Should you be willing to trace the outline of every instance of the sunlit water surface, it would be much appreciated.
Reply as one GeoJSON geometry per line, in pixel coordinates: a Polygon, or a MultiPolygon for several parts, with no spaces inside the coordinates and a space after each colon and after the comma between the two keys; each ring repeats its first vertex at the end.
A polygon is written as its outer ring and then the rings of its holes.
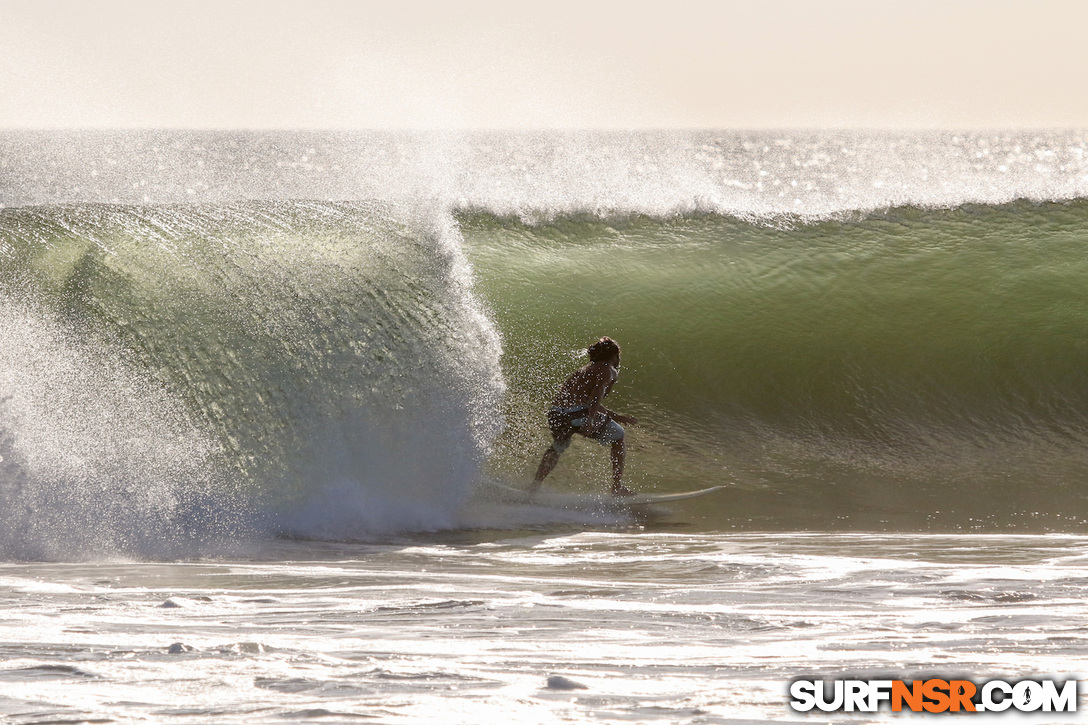
{"type": "MultiPolygon", "coordinates": [[[[0,715],[9,722],[464,722],[692,722],[878,720],[906,715],[806,715],[789,709],[787,687],[795,677],[959,675],[976,679],[1084,675],[1088,661],[1088,536],[753,533],[700,534],[623,531],[449,535],[380,545],[278,540],[247,557],[174,563],[0,564],[0,715]]],[[[1073,721],[1075,714],[1038,714],[1035,720],[1073,721]]]]}

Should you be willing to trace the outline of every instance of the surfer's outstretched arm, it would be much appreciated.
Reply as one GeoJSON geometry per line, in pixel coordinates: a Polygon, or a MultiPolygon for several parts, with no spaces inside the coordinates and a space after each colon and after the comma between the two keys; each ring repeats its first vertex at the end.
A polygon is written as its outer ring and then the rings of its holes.
{"type": "Polygon", "coordinates": [[[623,425],[635,425],[639,422],[635,417],[616,413],[607,409],[605,409],[608,416],[613,420],[623,425]]]}

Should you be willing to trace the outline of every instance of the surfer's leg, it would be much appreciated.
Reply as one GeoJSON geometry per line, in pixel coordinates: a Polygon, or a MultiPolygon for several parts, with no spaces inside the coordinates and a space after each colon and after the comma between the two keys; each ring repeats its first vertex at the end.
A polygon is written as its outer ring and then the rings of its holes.
{"type": "Polygon", "coordinates": [[[558,462],[560,453],[550,446],[545,452],[539,465],[532,484],[530,490],[534,491],[539,488],[546,476],[550,474],[558,462]]]}
{"type": "Polygon", "coordinates": [[[569,436],[567,438],[554,440],[551,446],[545,451],[529,491],[534,491],[538,489],[543,481],[554,469],[558,462],[560,455],[564,451],[570,446],[571,440],[569,436]]]}
{"type": "Polygon", "coordinates": [[[623,438],[613,442],[611,446],[611,452],[610,456],[611,460],[613,473],[611,493],[614,495],[632,495],[635,493],[622,484],[622,477],[624,468],[625,456],[625,444],[623,438]]]}
{"type": "Polygon", "coordinates": [[[610,445],[610,456],[612,467],[612,481],[611,494],[616,495],[634,495],[632,491],[622,484],[622,477],[624,469],[625,455],[625,430],[613,420],[609,420],[607,425],[593,435],[593,439],[603,446],[610,445]]]}

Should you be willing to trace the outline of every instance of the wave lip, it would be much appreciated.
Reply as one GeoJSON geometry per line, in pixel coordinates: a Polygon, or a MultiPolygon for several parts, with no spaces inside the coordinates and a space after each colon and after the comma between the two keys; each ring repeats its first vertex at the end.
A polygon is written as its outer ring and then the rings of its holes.
{"type": "Polygon", "coordinates": [[[106,203],[135,205],[312,199],[435,202],[461,212],[475,211],[542,221],[579,214],[668,216],[701,213],[765,219],[792,216],[808,219],[906,206],[952,208],[971,203],[994,205],[1016,200],[1055,201],[1088,198],[1088,136],[1084,130],[995,132],[983,131],[894,133],[853,131],[688,131],[451,133],[423,132],[207,132],[164,131],[0,132],[0,158],[6,159],[0,179],[0,206],[106,203]]]}

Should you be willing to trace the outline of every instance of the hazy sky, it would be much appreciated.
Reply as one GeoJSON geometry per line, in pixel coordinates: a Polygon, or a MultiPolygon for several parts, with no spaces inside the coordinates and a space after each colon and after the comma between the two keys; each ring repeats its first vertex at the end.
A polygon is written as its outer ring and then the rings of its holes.
{"type": "Polygon", "coordinates": [[[691,0],[600,2],[490,0],[373,2],[341,0],[0,0],[0,127],[451,128],[1088,127],[1088,3],[1084,0],[691,0]]]}

